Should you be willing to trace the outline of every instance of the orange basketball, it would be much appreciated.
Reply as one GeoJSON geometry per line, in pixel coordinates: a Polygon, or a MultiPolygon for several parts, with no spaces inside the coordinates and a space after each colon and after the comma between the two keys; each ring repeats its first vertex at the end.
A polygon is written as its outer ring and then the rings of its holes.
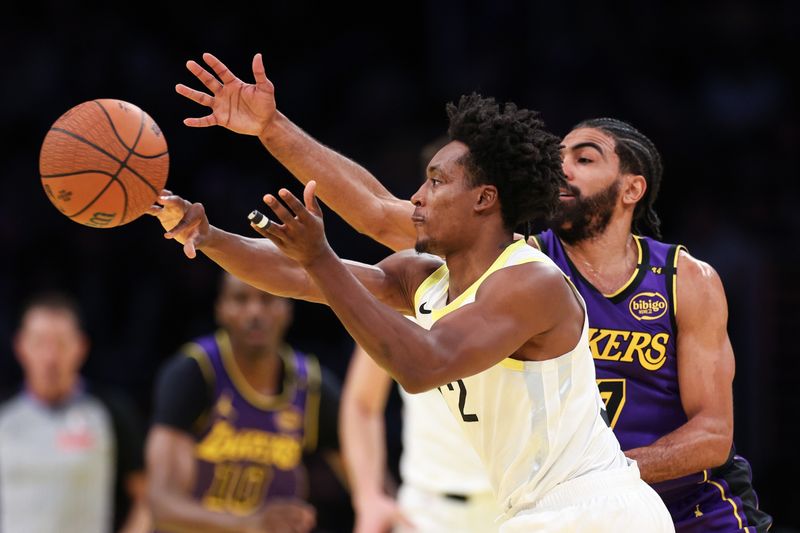
{"type": "Polygon", "coordinates": [[[40,153],[39,166],[42,184],[49,199],[62,213],[74,221],[91,227],[108,228],[128,223],[142,215],[154,202],[167,180],[169,159],[166,141],[160,129],[150,116],[133,104],[116,99],[99,99],[82,103],[67,111],[52,125],[45,138],[40,153]]]}

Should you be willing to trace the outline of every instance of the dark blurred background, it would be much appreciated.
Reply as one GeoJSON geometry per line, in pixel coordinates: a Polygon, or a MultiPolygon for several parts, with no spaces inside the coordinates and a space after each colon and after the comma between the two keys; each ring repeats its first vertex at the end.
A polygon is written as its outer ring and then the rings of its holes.
{"type": "MultiPolygon", "coordinates": [[[[245,218],[264,194],[285,185],[297,192],[302,189],[253,138],[239,136],[221,128],[189,129],[180,120],[206,112],[173,92],[179,82],[202,88],[183,65],[210,50],[249,82],[252,54],[263,51],[268,76],[276,84],[278,108],[316,138],[365,165],[398,196],[409,197],[421,181],[419,151],[447,128],[444,104],[471,90],[540,110],[550,129],[561,136],[582,119],[608,115],[632,122],[661,148],[666,172],[658,205],[666,241],[685,243],[694,256],[712,263],[724,281],[730,309],[729,331],[737,357],[735,439],[739,452],[750,459],[762,506],[776,517],[776,528],[800,525],[800,493],[792,482],[800,473],[797,458],[800,367],[794,336],[800,323],[798,174],[795,166],[799,136],[796,78],[800,9],[798,2],[646,2],[630,3],[437,0],[428,2],[374,3],[360,9],[339,3],[296,1],[180,5],[173,2],[82,5],[66,2],[25,2],[4,8],[0,45],[3,55],[0,91],[0,157],[5,193],[0,195],[0,386],[14,388],[21,377],[10,347],[19,305],[35,289],[58,286],[76,293],[83,305],[94,346],[84,374],[128,391],[149,414],[154,373],[163,360],[187,339],[210,330],[218,270],[206,257],[187,261],[177,243],[164,240],[158,222],[148,216],[113,230],[92,229],[67,220],[47,201],[38,176],[38,149],[50,125],[71,106],[96,98],[117,98],[137,104],[158,122],[168,141],[171,161],[168,187],[191,200],[204,202],[212,223],[228,230],[253,236],[245,218]]],[[[299,302],[289,338],[343,377],[353,343],[327,308],[299,302]]],[[[327,211],[328,239],[342,256],[369,262],[381,259],[388,251],[355,232],[327,211]]],[[[395,400],[390,429],[390,440],[398,438],[395,400]]]]}

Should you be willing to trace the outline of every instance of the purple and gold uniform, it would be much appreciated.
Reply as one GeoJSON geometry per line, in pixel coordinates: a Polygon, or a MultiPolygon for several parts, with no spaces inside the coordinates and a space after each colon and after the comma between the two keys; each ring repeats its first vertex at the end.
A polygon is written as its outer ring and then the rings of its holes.
{"type": "MultiPolygon", "coordinates": [[[[598,386],[606,406],[609,422],[624,450],[648,445],[687,422],[680,398],[676,351],[678,333],[675,318],[675,296],[678,256],[682,246],[665,244],[646,237],[634,237],[639,251],[637,267],[628,282],[614,294],[602,294],[582,276],[569,259],[560,241],[551,230],[536,235],[537,244],[571,279],[586,302],[589,322],[590,345],[595,363],[598,386]]],[[[772,522],[771,517],[758,509],[758,501],[753,489],[749,464],[732,449],[729,459],[723,466],[653,485],[670,510],[678,532],[738,531],[764,531],[772,522]]]]}
{"type": "Polygon", "coordinates": [[[213,384],[214,407],[203,422],[195,452],[198,467],[194,495],[207,509],[241,515],[249,514],[261,507],[266,499],[277,497],[307,497],[308,490],[305,471],[302,461],[304,451],[315,448],[319,402],[320,371],[315,359],[284,347],[280,354],[284,364],[284,385],[281,393],[273,398],[260,395],[251,389],[233,362],[228,337],[219,331],[215,336],[204,337],[184,347],[182,351],[197,360],[208,384],[213,384]]]}

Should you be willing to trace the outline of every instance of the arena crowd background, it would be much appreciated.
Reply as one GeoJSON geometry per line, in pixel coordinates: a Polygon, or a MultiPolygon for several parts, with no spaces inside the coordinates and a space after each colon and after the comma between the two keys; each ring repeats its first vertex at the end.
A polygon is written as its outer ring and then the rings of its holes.
{"type": "MultiPolygon", "coordinates": [[[[0,195],[0,386],[16,387],[20,376],[10,348],[19,304],[35,289],[60,286],[77,294],[84,308],[94,346],[84,374],[129,391],[147,415],[155,370],[181,343],[214,327],[212,312],[218,269],[204,257],[189,262],[175,243],[163,239],[157,221],[149,216],[112,230],[90,229],[67,220],[46,200],[38,176],[38,149],[51,123],[71,106],[96,98],[118,98],[138,104],[158,122],[168,141],[171,160],[168,187],[187,198],[204,203],[214,225],[253,237],[245,217],[265,193],[283,186],[301,189],[255,140],[220,129],[188,129],[180,120],[206,112],[173,92],[179,82],[202,88],[183,65],[210,50],[249,81],[252,54],[263,52],[268,75],[277,87],[278,108],[316,138],[364,164],[398,196],[409,197],[421,181],[420,149],[446,129],[445,103],[473,90],[540,110],[550,129],[561,136],[581,119],[609,115],[632,122],[654,140],[665,160],[665,176],[657,208],[662,217],[665,240],[684,243],[696,257],[709,261],[722,275],[730,305],[729,331],[737,358],[735,440],[740,452],[751,460],[761,504],[776,517],[776,528],[800,525],[800,492],[792,482],[800,473],[795,448],[800,439],[800,365],[796,339],[800,317],[800,219],[797,163],[799,141],[797,68],[800,4],[790,1],[639,2],[612,6],[606,2],[457,1],[374,3],[359,9],[337,2],[294,1],[179,5],[171,2],[81,6],[67,1],[23,2],[4,8],[0,47],[3,51],[0,144],[3,191],[0,195]]],[[[343,377],[352,343],[327,307],[298,303],[290,338],[343,377]]],[[[379,261],[388,251],[354,232],[329,211],[325,212],[329,239],[341,256],[366,261],[379,261]]]]}

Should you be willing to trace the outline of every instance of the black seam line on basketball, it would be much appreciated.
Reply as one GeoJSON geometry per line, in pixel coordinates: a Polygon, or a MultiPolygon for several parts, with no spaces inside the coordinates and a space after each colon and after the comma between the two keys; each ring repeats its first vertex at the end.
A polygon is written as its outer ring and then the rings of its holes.
{"type": "MultiPolygon", "coordinates": [[[[144,126],[145,118],[144,112],[140,110],[140,124],[138,133],[132,147],[128,148],[128,154],[118,170],[116,176],[125,168],[132,170],[127,164],[134,150],[141,138],[144,126]]],[[[120,186],[124,195],[123,209],[121,221],[124,224],[127,213],[128,198],[127,189],[121,181],[120,186]]],[[[114,128],[112,121],[107,115],[110,123],[112,123],[112,128],[114,128]]],[[[155,188],[152,188],[156,194],[155,188]]]]}
{"type": "MultiPolygon", "coordinates": [[[[130,152],[135,146],[135,142],[133,147],[129,147],[123,140],[119,134],[110,115],[106,109],[96,100],[92,102],[99,107],[102,112],[106,117],[111,127],[113,132],[119,141],[126,150],[128,150],[130,156],[130,152]]],[[[144,112],[140,110],[140,114],[143,116],[144,112]]],[[[140,134],[141,132],[141,123],[140,125],[140,134]]],[[[137,135],[137,143],[139,138],[137,135]]]]}
{"type": "Polygon", "coordinates": [[[43,175],[40,177],[43,179],[47,179],[73,176],[92,173],[101,174],[113,177],[115,175],[107,171],[91,169],[87,169],[79,171],[72,172],[59,174],[43,175]]]}
{"type": "Polygon", "coordinates": [[[168,154],[168,150],[161,153],[153,155],[145,155],[135,151],[130,152],[139,158],[144,159],[154,159],[162,157],[168,154]]]}
{"type": "Polygon", "coordinates": [[[115,176],[111,176],[108,182],[98,194],[79,211],[68,216],[69,218],[73,218],[83,213],[103,195],[113,182],[117,181],[115,176]]]}
{"type": "Polygon", "coordinates": [[[128,165],[124,165],[120,170],[121,171],[124,167],[137,177],[155,193],[158,195],[159,191],[141,175],[132,167],[128,165]]]}
{"type": "Polygon", "coordinates": [[[135,142],[134,142],[133,147],[128,147],[119,135],[111,118],[108,112],[102,105],[95,101],[94,102],[106,116],[110,124],[115,135],[123,146],[125,148],[129,151],[128,159],[131,153],[140,158],[149,159],[154,159],[168,154],[168,150],[155,155],[149,156],[138,153],[135,149],[141,137],[146,114],[140,109],[141,120],[140,123],[140,129],[135,142]]]}
{"type": "MultiPolygon", "coordinates": [[[[120,167],[114,176],[114,178],[119,184],[124,196],[123,210],[120,222],[124,222],[127,212],[128,197],[126,188],[122,182],[118,180],[118,176],[124,168],[131,168],[126,164],[130,158],[133,151],[141,138],[144,125],[144,113],[140,108],[140,123],[136,138],[131,148],[124,141],[117,130],[115,125],[107,110],[98,100],[92,101],[99,107],[101,111],[105,116],[114,134],[120,143],[128,152],[124,160],[120,162],[120,167]]],[[[157,193],[153,187],[153,191],[157,193]]]]}
{"type": "Polygon", "coordinates": [[[51,131],[56,131],[68,135],[85,144],[97,150],[111,159],[117,163],[122,163],[122,160],[121,160],[101,147],[73,132],[61,128],[57,128],[53,127],[51,131]]]}

